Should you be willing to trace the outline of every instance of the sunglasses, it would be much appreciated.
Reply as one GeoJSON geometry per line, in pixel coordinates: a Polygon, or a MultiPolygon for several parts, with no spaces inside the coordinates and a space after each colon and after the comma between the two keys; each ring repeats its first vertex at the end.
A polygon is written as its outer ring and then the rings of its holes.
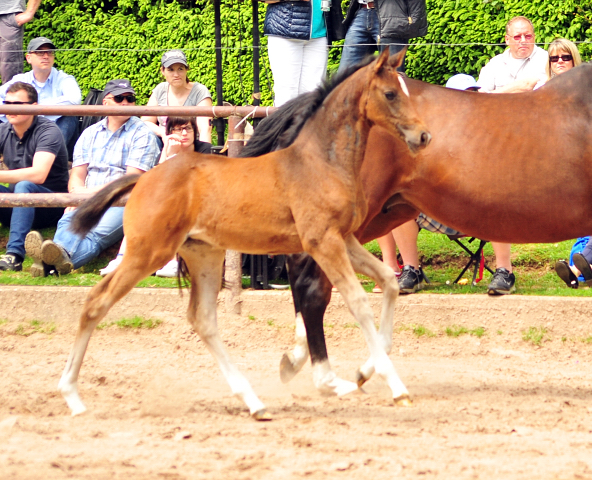
{"type": "Polygon", "coordinates": [[[38,51],[29,52],[35,55],[40,57],[44,56],[48,55],[47,56],[51,57],[55,56],[55,51],[53,50],[36,50],[38,51]]]}
{"type": "Polygon", "coordinates": [[[125,100],[130,103],[135,103],[136,101],[136,97],[132,95],[115,95],[111,97],[117,104],[121,103],[125,100]]]}
{"type": "Polygon", "coordinates": [[[524,40],[528,42],[528,41],[532,41],[534,39],[534,35],[530,34],[524,34],[522,35],[515,35],[511,37],[514,41],[519,42],[523,39],[521,38],[524,37],[524,40]]]}
{"type": "Polygon", "coordinates": [[[555,63],[559,61],[559,59],[560,59],[565,62],[571,61],[573,60],[573,56],[569,54],[565,54],[567,55],[560,55],[550,56],[549,59],[551,63],[555,63]]]}
{"type": "Polygon", "coordinates": [[[12,101],[4,100],[3,103],[5,105],[18,105],[33,104],[33,102],[19,101],[12,101]]]}

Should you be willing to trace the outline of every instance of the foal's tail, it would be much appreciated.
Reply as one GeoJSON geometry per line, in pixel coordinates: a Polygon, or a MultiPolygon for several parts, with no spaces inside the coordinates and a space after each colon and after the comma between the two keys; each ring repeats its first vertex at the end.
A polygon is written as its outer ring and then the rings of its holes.
{"type": "Polygon", "coordinates": [[[105,212],[111,205],[117,201],[134,188],[141,175],[139,174],[128,174],[110,183],[100,190],[94,196],[87,200],[78,207],[72,219],[70,230],[80,236],[84,236],[98,223],[105,212]]]}

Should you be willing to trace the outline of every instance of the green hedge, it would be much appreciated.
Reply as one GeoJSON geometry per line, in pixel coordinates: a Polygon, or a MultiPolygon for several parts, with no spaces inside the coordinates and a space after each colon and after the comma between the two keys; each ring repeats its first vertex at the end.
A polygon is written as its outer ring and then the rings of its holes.
{"type": "MultiPolygon", "coordinates": [[[[120,77],[129,78],[137,89],[141,102],[147,101],[151,91],[161,80],[159,70],[161,53],[166,49],[181,48],[185,50],[191,66],[189,77],[206,85],[215,97],[214,11],[211,1],[195,1],[122,0],[109,2],[104,0],[44,0],[34,21],[26,26],[26,41],[35,36],[48,36],[61,48],[71,50],[58,52],[56,65],[76,77],[84,93],[91,87],[102,88],[108,79],[120,77]]],[[[481,67],[494,55],[503,51],[503,46],[477,45],[449,46],[432,44],[441,43],[450,44],[503,43],[504,27],[508,19],[516,15],[526,15],[534,21],[538,42],[549,42],[560,35],[574,41],[584,41],[592,36],[592,0],[428,0],[429,29],[426,37],[414,41],[407,56],[407,71],[410,76],[441,85],[453,74],[461,72],[477,75],[481,67]]],[[[221,0],[225,100],[235,104],[251,104],[252,82],[251,0],[221,0]]],[[[263,105],[272,105],[272,80],[266,50],[266,39],[261,33],[261,88],[263,105]]],[[[341,49],[337,47],[330,50],[329,71],[337,69],[341,49]]],[[[585,61],[592,56],[591,43],[580,44],[580,50],[585,61]]],[[[259,24],[262,31],[266,6],[260,3],[259,24]]]]}

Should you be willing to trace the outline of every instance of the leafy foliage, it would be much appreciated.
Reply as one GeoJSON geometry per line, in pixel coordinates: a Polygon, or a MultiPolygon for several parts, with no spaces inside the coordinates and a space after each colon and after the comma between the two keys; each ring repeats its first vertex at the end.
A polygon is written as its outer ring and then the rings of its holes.
{"type": "MultiPolygon", "coordinates": [[[[214,15],[213,2],[205,0],[190,1],[186,0],[47,0],[42,3],[35,21],[27,25],[25,41],[41,35],[50,37],[61,50],[57,57],[58,66],[76,77],[85,94],[91,87],[100,88],[111,78],[129,78],[139,94],[140,102],[146,102],[152,90],[162,79],[159,72],[161,54],[167,49],[183,48],[190,63],[189,79],[206,84],[216,101],[214,15]]],[[[407,57],[407,72],[410,76],[441,85],[452,75],[459,72],[477,75],[480,69],[490,58],[504,50],[504,46],[478,45],[473,43],[503,43],[504,29],[507,20],[516,15],[526,15],[534,22],[539,42],[549,42],[560,35],[574,41],[585,41],[592,36],[591,0],[427,0],[429,28],[427,37],[414,40],[407,57]],[[452,43],[473,45],[447,46],[452,43]]],[[[250,0],[221,0],[222,54],[224,73],[224,99],[236,105],[250,104],[253,88],[252,9],[250,0]]],[[[259,6],[259,25],[261,41],[261,99],[263,105],[272,105],[272,77],[266,50],[267,40],[262,33],[266,6],[259,6]]],[[[342,42],[337,42],[329,52],[329,71],[335,71],[339,62],[342,42]]],[[[581,54],[586,61],[592,54],[591,43],[580,44],[581,54]]],[[[345,11],[349,1],[345,0],[341,3],[345,11]]]]}

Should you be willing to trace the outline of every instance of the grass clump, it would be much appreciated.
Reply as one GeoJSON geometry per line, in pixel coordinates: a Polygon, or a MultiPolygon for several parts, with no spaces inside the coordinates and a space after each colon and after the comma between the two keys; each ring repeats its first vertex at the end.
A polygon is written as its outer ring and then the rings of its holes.
{"type": "Polygon", "coordinates": [[[465,334],[468,334],[469,330],[466,327],[457,325],[453,325],[445,328],[445,334],[450,337],[458,337],[465,334]]]}
{"type": "Polygon", "coordinates": [[[114,322],[103,322],[96,327],[99,329],[104,329],[110,327],[114,325],[122,329],[151,329],[155,328],[161,324],[163,320],[157,319],[146,319],[140,316],[136,316],[132,318],[124,318],[114,322]]]}
{"type": "Polygon", "coordinates": [[[45,322],[37,320],[32,320],[27,324],[19,324],[15,330],[14,334],[27,337],[31,335],[36,333],[40,333],[48,335],[54,333],[56,329],[55,323],[51,322],[45,322]]]}
{"type": "Polygon", "coordinates": [[[427,337],[435,337],[438,335],[426,327],[422,325],[413,325],[412,324],[411,329],[414,335],[418,337],[426,336],[427,337]]]}
{"type": "Polygon", "coordinates": [[[523,335],[522,337],[524,341],[532,343],[533,345],[540,346],[545,341],[550,341],[550,339],[546,338],[547,330],[546,328],[541,326],[542,327],[529,327],[529,330],[523,331],[523,335]]]}

